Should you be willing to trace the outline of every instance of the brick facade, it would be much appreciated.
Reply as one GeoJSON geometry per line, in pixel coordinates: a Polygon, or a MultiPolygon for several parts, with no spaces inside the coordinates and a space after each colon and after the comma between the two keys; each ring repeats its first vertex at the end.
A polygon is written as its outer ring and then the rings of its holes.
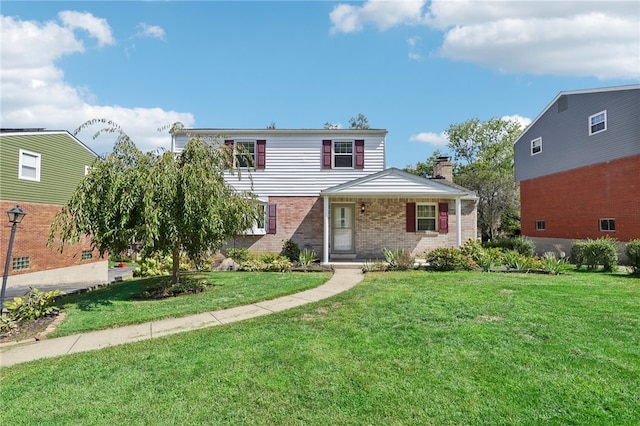
{"type": "Polygon", "coordinates": [[[608,235],[621,241],[627,241],[640,237],[640,156],[633,156],[625,158],[575,169],[570,171],[549,175],[520,182],[522,235],[540,238],[593,239],[608,235]],[[615,231],[610,232],[600,231],[600,219],[615,219],[615,231]],[[545,221],[545,230],[536,230],[536,221],[545,221]]]}
{"type": "MultiPolygon", "coordinates": [[[[29,269],[13,270],[11,262],[9,266],[9,277],[73,266],[79,266],[102,261],[97,250],[92,250],[90,240],[86,238],[72,246],[66,246],[62,254],[57,251],[57,247],[49,248],[47,244],[51,224],[55,216],[61,209],[60,205],[9,201],[0,201],[0,208],[2,212],[6,212],[18,204],[27,214],[21,223],[17,225],[12,254],[12,258],[23,257],[29,257],[29,269]],[[92,258],[87,260],[82,260],[82,250],[91,250],[92,258]]],[[[0,239],[1,243],[2,262],[3,268],[10,235],[11,225],[5,216],[0,226],[2,230],[0,239]]]]}
{"type": "MultiPolygon", "coordinates": [[[[351,204],[355,205],[355,250],[360,260],[383,258],[383,248],[395,249],[399,248],[411,251],[414,256],[419,256],[432,249],[439,247],[454,247],[456,243],[456,225],[455,204],[454,200],[415,198],[384,198],[376,199],[368,198],[332,197],[329,202],[351,204]],[[406,232],[406,206],[407,202],[430,203],[449,202],[449,232],[445,234],[434,232],[406,232]],[[365,202],[365,213],[360,212],[360,205],[365,202]]],[[[323,199],[318,197],[270,197],[268,202],[277,204],[277,234],[254,236],[239,236],[228,243],[227,248],[247,248],[256,253],[281,252],[283,241],[290,239],[303,248],[313,249],[322,259],[323,249],[323,199]]],[[[462,201],[461,211],[462,219],[462,242],[476,238],[475,201],[462,201]]]]}

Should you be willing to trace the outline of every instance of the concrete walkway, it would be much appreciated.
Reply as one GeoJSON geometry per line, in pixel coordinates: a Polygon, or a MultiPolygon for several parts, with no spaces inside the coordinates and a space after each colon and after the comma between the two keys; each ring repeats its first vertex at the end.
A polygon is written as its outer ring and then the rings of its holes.
{"type": "Polygon", "coordinates": [[[354,287],[363,277],[361,270],[354,268],[336,267],[333,276],[324,284],[314,289],[307,290],[299,293],[249,305],[198,314],[179,318],[172,318],[146,323],[38,341],[0,348],[0,366],[3,367],[34,360],[99,349],[106,347],[144,340],[209,327],[240,321],[286,310],[295,307],[324,299],[354,287]]]}

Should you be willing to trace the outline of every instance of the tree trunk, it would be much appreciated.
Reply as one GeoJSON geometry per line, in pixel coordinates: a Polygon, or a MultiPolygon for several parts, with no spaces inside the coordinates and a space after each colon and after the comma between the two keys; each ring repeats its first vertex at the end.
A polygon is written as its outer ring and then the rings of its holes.
{"type": "Polygon", "coordinates": [[[177,284],[179,281],[179,276],[180,254],[180,249],[179,245],[175,245],[173,249],[172,256],[172,280],[173,284],[177,284]]]}

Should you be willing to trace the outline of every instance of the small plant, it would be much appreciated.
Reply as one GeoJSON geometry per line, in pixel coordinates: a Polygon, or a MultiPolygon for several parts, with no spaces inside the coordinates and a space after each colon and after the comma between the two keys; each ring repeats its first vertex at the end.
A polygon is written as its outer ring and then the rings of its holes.
{"type": "Polygon", "coordinates": [[[527,238],[522,236],[511,238],[498,238],[494,240],[483,243],[484,248],[499,248],[505,251],[513,250],[523,255],[528,256],[533,256],[535,248],[535,243],[531,240],[527,238]]]}
{"type": "Polygon", "coordinates": [[[604,271],[613,272],[617,268],[618,262],[618,258],[614,243],[616,241],[608,236],[599,238],[595,240],[590,239],[574,241],[571,250],[571,259],[578,269],[584,265],[590,270],[594,270],[601,266],[604,271]]]}
{"type": "Polygon", "coordinates": [[[12,319],[5,315],[1,315],[3,316],[0,316],[0,333],[6,333],[10,332],[18,327],[16,321],[12,319]]]}
{"type": "Polygon", "coordinates": [[[481,254],[477,262],[484,272],[492,271],[502,264],[503,258],[503,252],[500,248],[495,247],[491,248],[486,248],[481,254]]]}
{"type": "Polygon", "coordinates": [[[403,249],[399,249],[391,250],[386,248],[383,250],[383,254],[388,264],[390,269],[407,270],[413,268],[415,262],[415,258],[407,251],[403,249]]]}
{"type": "Polygon", "coordinates": [[[554,252],[545,252],[541,260],[543,270],[552,274],[557,275],[565,271],[570,270],[571,266],[567,260],[563,258],[557,258],[554,252]]]}
{"type": "Polygon", "coordinates": [[[265,271],[267,267],[266,263],[262,259],[258,257],[251,257],[240,264],[240,270],[250,272],[265,271]]]}
{"type": "Polygon", "coordinates": [[[484,251],[484,249],[480,240],[472,240],[470,239],[462,245],[459,249],[463,256],[468,257],[477,263],[484,251]]]}
{"type": "Polygon", "coordinates": [[[371,262],[364,262],[362,270],[364,273],[369,272],[382,272],[387,271],[389,266],[386,262],[380,261],[375,261],[371,262]]]}
{"type": "Polygon", "coordinates": [[[310,250],[305,248],[301,250],[298,259],[298,264],[301,266],[307,266],[313,263],[317,260],[317,255],[314,250],[310,250]]]}
{"type": "Polygon", "coordinates": [[[631,274],[640,274],[640,239],[635,239],[628,242],[625,249],[625,253],[627,257],[627,261],[631,269],[631,274]]]}
{"type": "Polygon", "coordinates": [[[22,297],[15,297],[12,301],[4,302],[7,309],[8,318],[16,322],[31,321],[59,312],[59,308],[53,305],[56,297],[62,293],[59,289],[53,291],[45,292],[39,290],[35,288],[30,288],[29,292],[22,297]]]}
{"type": "Polygon", "coordinates": [[[437,248],[432,250],[425,255],[425,260],[427,264],[427,269],[434,271],[453,271],[455,270],[466,269],[465,265],[469,262],[468,261],[459,249],[453,248],[437,248]]]}
{"type": "Polygon", "coordinates": [[[236,263],[240,264],[248,260],[249,258],[249,253],[248,249],[244,248],[231,248],[226,250],[227,252],[227,256],[234,260],[236,263]]]}
{"type": "Polygon", "coordinates": [[[292,262],[298,261],[300,254],[300,249],[297,243],[289,239],[283,241],[283,246],[281,254],[286,257],[292,262]]]}

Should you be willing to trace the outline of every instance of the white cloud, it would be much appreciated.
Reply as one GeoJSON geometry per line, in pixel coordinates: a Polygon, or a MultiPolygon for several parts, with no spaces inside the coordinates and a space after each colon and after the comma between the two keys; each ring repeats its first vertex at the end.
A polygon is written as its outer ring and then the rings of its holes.
{"type": "Polygon", "coordinates": [[[640,11],[637,1],[617,0],[606,2],[567,0],[552,1],[504,0],[432,0],[428,6],[422,1],[387,1],[370,0],[359,6],[337,5],[331,13],[332,32],[353,32],[362,30],[366,25],[372,25],[382,30],[401,25],[425,24],[443,32],[444,41],[435,55],[461,61],[471,62],[507,73],[519,73],[595,77],[602,79],[639,79],[640,75],[640,11]]]}
{"type": "MultiPolygon", "coordinates": [[[[63,71],[56,66],[55,61],[66,55],[85,52],[83,42],[74,35],[75,28],[83,28],[96,37],[101,45],[115,44],[107,23],[89,14],[78,14],[74,12],[60,13],[62,24],[54,22],[41,23],[33,21],[23,21],[12,17],[0,16],[2,47],[0,51],[0,85],[2,89],[2,108],[0,112],[0,123],[7,128],[33,127],[72,131],[87,120],[98,118],[105,118],[115,121],[125,130],[141,149],[149,150],[161,147],[169,148],[170,139],[167,133],[157,133],[157,128],[179,121],[190,127],[195,121],[192,114],[165,110],[158,108],[140,108],[111,105],[97,105],[89,87],[83,86],[73,87],[65,81],[63,71]]],[[[103,138],[93,141],[91,132],[84,132],[79,137],[97,153],[111,151],[114,138],[103,138]]]]}
{"type": "Polygon", "coordinates": [[[443,147],[447,145],[449,141],[447,136],[445,132],[438,133],[428,132],[425,132],[410,136],[410,142],[417,142],[430,144],[436,146],[441,146],[443,147]]]}
{"type": "Polygon", "coordinates": [[[142,30],[136,35],[139,36],[153,38],[161,40],[165,40],[165,31],[161,27],[153,25],[149,25],[145,23],[141,23],[137,26],[142,30]]]}
{"type": "Polygon", "coordinates": [[[416,52],[416,50],[421,40],[419,36],[413,36],[407,39],[407,43],[409,47],[409,52],[408,56],[410,60],[413,60],[418,61],[422,60],[422,56],[420,53],[416,52]]]}
{"type": "Polygon", "coordinates": [[[76,29],[82,29],[88,32],[89,35],[97,39],[99,46],[110,45],[115,44],[115,40],[112,35],[110,27],[105,19],[101,18],[97,18],[91,14],[86,12],[67,11],[63,11],[58,14],[59,19],[63,22],[65,27],[73,30],[76,29]]]}

